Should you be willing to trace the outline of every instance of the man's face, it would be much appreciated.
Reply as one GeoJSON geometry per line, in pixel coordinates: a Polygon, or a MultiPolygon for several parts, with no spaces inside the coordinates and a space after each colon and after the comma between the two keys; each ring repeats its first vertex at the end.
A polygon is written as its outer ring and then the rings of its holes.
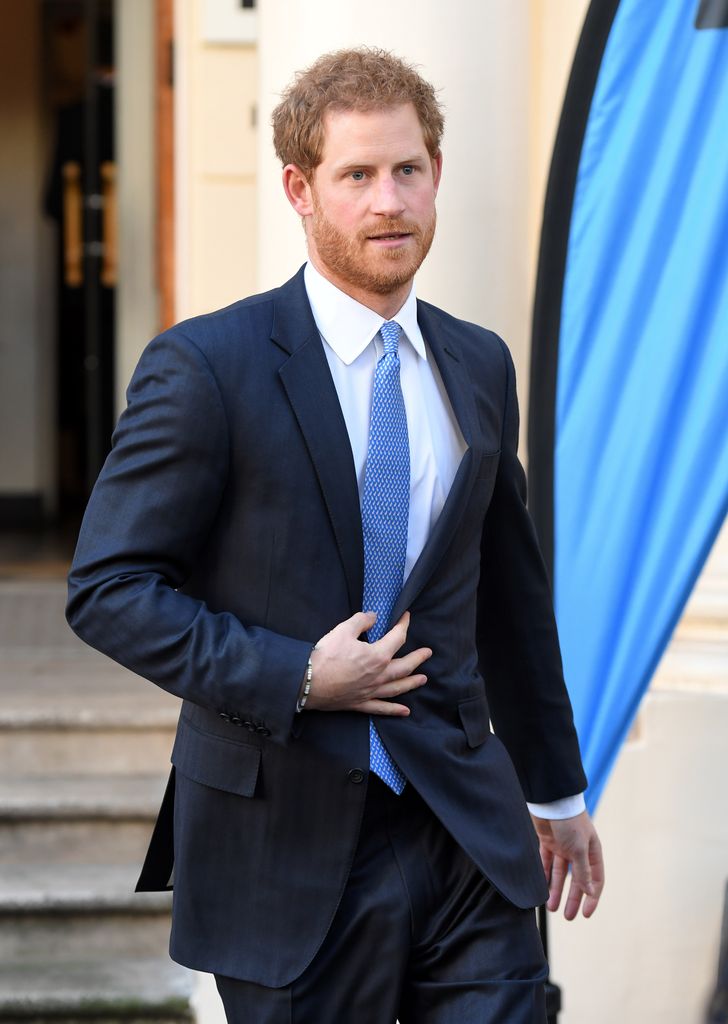
{"type": "Polygon", "coordinates": [[[312,209],[306,220],[309,254],[315,266],[337,286],[368,306],[381,309],[382,301],[404,302],[412,279],[429,250],[435,232],[435,200],[440,174],[440,158],[433,160],[427,151],[420,122],[413,106],[408,104],[386,109],[366,112],[329,112],[326,117],[323,159],[315,170],[310,183],[312,209]]]}

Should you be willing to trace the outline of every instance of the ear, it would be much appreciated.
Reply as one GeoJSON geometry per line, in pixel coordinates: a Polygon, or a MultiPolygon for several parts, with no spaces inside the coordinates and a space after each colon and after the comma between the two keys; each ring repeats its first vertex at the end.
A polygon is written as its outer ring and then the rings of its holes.
{"type": "Polygon", "coordinates": [[[432,169],[433,173],[433,185],[435,194],[437,194],[441,178],[442,168],[442,153],[440,150],[434,158],[431,158],[432,169]]]}
{"type": "Polygon", "coordinates": [[[288,164],[283,168],[282,177],[283,187],[288,200],[296,212],[302,217],[308,216],[312,213],[313,207],[311,189],[309,182],[300,168],[294,164],[288,164]]]}

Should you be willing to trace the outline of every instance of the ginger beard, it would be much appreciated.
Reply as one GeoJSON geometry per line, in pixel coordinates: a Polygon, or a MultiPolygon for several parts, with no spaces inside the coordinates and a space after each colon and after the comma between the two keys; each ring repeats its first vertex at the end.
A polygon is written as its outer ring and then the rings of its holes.
{"type": "Polygon", "coordinates": [[[436,216],[434,208],[430,220],[424,224],[393,218],[382,218],[368,229],[363,229],[352,235],[345,234],[324,214],[316,189],[312,187],[313,214],[309,224],[309,229],[319,257],[323,264],[341,280],[361,290],[386,296],[411,281],[430,249],[435,234],[436,216]],[[369,240],[372,236],[409,234],[412,242],[401,247],[375,251],[369,240]]]}

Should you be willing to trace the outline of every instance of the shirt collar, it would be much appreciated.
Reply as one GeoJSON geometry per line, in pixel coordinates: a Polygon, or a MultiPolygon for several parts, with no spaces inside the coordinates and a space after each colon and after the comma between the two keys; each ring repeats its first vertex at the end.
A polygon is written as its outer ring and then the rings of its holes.
{"type": "MultiPolygon", "coordinates": [[[[321,336],[346,365],[353,363],[361,354],[377,334],[385,320],[382,316],[343,292],[322,275],[309,260],[304,269],[304,282],[315,321],[321,336]]],[[[405,336],[422,359],[427,359],[425,344],[417,320],[417,305],[414,283],[405,302],[393,319],[400,325],[405,336]]]]}

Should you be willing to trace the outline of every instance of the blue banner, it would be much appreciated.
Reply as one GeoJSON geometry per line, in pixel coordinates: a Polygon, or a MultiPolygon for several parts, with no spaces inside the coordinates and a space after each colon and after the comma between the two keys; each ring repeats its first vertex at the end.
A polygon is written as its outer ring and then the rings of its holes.
{"type": "MultiPolygon", "coordinates": [[[[602,21],[602,52],[578,145],[565,245],[559,310],[551,309],[549,332],[534,324],[534,342],[548,334],[554,371],[550,383],[542,354],[532,374],[532,390],[552,387],[552,463],[546,476],[554,505],[547,522],[557,612],[567,678],[589,780],[588,805],[595,807],[620,747],[728,509],[728,31],[715,24],[698,27],[707,7],[690,0],[621,0],[602,21]]],[[[532,400],[531,457],[544,458],[543,437],[536,437],[550,403],[537,396],[532,400]]],[[[547,308],[548,298],[537,295],[535,318],[547,308]]],[[[580,45],[582,66],[588,58],[587,29],[580,45]]],[[[562,145],[569,143],[569,128],[561,122],[562,145]]],[[[541,261],[554,255],[543,242],[541,261]]],[[[550,194],[559,186],[552,167],[550,194]]],[[[545,288],[549,276],[543,271],[538,287],[545,288]]]]}

